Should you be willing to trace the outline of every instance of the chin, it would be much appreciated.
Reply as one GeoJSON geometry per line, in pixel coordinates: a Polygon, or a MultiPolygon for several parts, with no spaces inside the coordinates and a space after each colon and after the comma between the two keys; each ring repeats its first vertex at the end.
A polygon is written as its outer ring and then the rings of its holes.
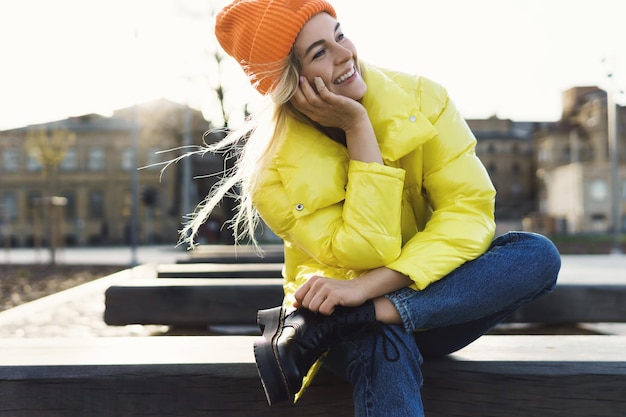
{"type": "Polygon", "coordinates": [[[352,93],[348,96],[353,99],[358,101],[362,99],[367,91],[367,87],[363,81],[362,85],[357,88],[354,89],[354,92],[350,92],[352,93]]]}
{"type": "Polygon", "coordinates": [[[350,92],[349,96],[355,100],[361,100],[364,96],[367,90],[367,86],[363,78],[361,73],[360,68],[357,67],[357,71],[358,77],[350,86],[350,92]]]}
{"type": "Polygon", "coordinates": [[[335,88],[331,91],[334,93],[358,101],[362,99],[367,91],[367,87],[363,80],[359,78],[359,80],[352,83],[348,86],[344,86],[343,88],[335,88]]]}

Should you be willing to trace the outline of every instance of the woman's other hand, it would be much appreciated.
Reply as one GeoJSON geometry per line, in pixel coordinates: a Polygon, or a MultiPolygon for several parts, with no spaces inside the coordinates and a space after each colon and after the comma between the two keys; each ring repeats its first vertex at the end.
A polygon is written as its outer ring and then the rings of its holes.
{"type": "Polygon", "coordinates": [[[326,315],[332,314],[336,306],[356,307],[361,305],[368,299],[360,289],[355,280],[341,280],[328,278],[320,276],[312,276],[301,286],[297,290],[294,295],[296,299],[293,307],[300,308],[306,308],[312,311],[326,315]]]}
{"type": "Polygon", "coordinates": [[[399,323],[401,319],[393,304],[383,296],[412,284],[410,278],[396,271],[383,267],[369,271],[360,277],[349,280],[341,280],[318,276],[312,276],[301,286],[297,290],[294,295],[296,300],[294,304],[295,308],[306,308],[312,311],[327,315],[331,315],[337,306],[356,307],[361,305],[370,299],[374,300],[376,307],[378,320],[388,323],[399,323]]]}

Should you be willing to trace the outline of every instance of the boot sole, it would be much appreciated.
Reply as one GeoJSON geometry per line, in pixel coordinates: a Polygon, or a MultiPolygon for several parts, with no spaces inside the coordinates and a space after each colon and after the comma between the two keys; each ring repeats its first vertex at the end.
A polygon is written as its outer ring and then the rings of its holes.
{"type": "Polygon", "coordinates": [[[266,310],[259,310],[258,315],[258,323],[262,333],[262,338],[254,342],[254,351],[257,370],[263,386],[268,403],[270,405],[293,399],[293,394],[291,394],[288,388],[285,376],[281,368],[278,356],[276,350],[276,341],[279,335],[279,331],[282,327],[284,319],[284,311],[283,307],[277,307],[266,310]]]}

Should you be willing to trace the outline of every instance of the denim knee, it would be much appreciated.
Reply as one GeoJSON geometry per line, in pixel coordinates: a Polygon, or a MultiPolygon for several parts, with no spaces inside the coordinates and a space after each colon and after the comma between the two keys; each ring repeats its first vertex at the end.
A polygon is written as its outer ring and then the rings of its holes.
{"type": "Polygon", "coordinates": [[[544,236],[536,233],[526,232],[509,232],[495,239],[492,244],[492,248],[498,246],[515,245],[519,250],[524,252],[529,262],[533,264],[535,273],[529,273],[529,278],[535,277],[546,292],[552,291],[556,285],[557,280],[561,265],[561,257],[559,251],[551,240],[544,236]]]}
{"type": "Polygon", "coordinates": [[[387,295],[396,307],[400,315],[406,331],[411,332],[420,329],[451,325],[465,321],[472,321],[501,312],[530,301],[541,295],[551,291],[555,287],[561,260],[558,251],[550,240],[538,234],[522,232],[510,232],[495,239],[489,249],[475,260],[466,263],[421,291],[405,288],[387,295]]]}

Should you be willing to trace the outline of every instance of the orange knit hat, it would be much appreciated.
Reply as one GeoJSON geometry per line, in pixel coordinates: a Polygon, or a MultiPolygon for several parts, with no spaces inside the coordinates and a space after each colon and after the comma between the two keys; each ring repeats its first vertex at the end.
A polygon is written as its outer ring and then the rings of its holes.
{"type": "Polygon", "coordinates": [[[326,12],[336,18],[336,13],[333,7],[327,2],[323,0],[236,0],[219,12],[216,19],[215,34],[220,44],[227,53],[239,62],[253,85],[260,93],[265,94],[269,92],[280,76],[279,71],[284,60],[289,54],[299,32],[306,22],[313,16],[321,12],[326,12]]]}

